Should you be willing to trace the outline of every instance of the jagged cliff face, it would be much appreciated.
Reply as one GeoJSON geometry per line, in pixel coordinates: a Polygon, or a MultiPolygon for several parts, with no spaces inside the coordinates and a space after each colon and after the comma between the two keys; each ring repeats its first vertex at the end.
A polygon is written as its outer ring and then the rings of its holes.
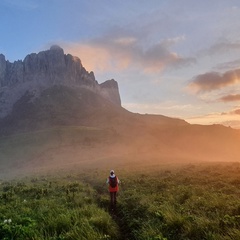
{"type": "Polygon", "coordinates": [[[27,92],[32,96],[31,102],[33,101],[45,90],[56,85],[63,85],[72,88],[86,88],[103,97],[116,105],[121,106],[121,102],[117,82],[114,80],[109,80],[104,83],[100,84],[95,80],[94,72],[87,72],[85,68],[82,65],[80,59],[69,54],[65,55],[63,49],[58,46],[52,46],[50,50],[39,52],[38,54],[34,53],[27,55],[23,61],[16,61],[13,63],[6,61],[4,55],[0,54],[0,118],[7,116],[11,111],[14,104],[27,92]]]}

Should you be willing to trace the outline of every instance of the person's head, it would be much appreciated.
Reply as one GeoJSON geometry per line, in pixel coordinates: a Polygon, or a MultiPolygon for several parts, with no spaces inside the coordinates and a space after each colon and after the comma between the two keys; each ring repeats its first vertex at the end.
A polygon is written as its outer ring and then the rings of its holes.
{"type": "Polygon", "coordinates": [[[114,174],[114,170],[111,170],[110,173],[111,176],[115,175],[114,174]]]}

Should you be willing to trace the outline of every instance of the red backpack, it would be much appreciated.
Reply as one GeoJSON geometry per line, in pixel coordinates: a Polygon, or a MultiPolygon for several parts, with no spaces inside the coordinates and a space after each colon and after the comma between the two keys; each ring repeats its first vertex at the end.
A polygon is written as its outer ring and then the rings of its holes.
{"type": "Polygon", "coordinates": [[[112,188],[115,188],[117,185],[117,177],[116,176],[113,178],[109,177],[109,183],[112,188]]]}

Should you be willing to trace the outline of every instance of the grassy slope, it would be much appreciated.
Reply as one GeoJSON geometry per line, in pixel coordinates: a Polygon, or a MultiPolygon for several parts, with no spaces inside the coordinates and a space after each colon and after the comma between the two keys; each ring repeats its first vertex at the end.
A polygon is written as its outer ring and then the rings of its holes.
{"type": "MultiPolygon", "coordinates": [[[[129,170],[119,168],[116,173],[122,181],[118,200],[117,221],[126,239],[135,239],[140,240],[151,239],[174,240],[200,240],[204,239],[221,240],[240,239],[240,228],[239,177],[240,163],[212,163],[190,164],[165,164],[149,167],[139,167],[129,170]]],[[[105,192],[105,187],[99,184],[104,176],[104,173],[95,172],[93,176],[86,173],[82,175],[85,181],[89,182],[98,192],[100,196],[100,205],[104,207],[109,197],[105,192]]]]}
{"type": "MultiPolygon", "coordinates": [[[[0,138],[0,154],[2,175],[3,177],[5,172],[7,176],[12,171],[16,172],[22,169],[30,170],[35,168],[37,169],[46,168],[46,170],[50,167],[55,167],[70,165],[75,162],[75,163],[82,162],[94,155],[94,151],[90,151],[96,146],[95,152],[102,151],[105,145],[109,145],[109,140],[113,139],[114,133],[110,131],[91,127],[55,127],[55,128],[27,133],[18,134],[0,138]]],[[[91,159],[89,159],[90,163],[91,159]]]]}
{"type": "Polygon", "coordinates": [[[75,168],[75,166],[86,168],[105,168],[109,169],[117,166],[152,165],[160,164],[164,162],[177,162],[212,161],[239,161],[239,131],[230,129],[219,126],[197,126],[184,125],[167,127],[163,126],[146,124],[146,122],[137,121],[130,124],[124,124],[113,127],[98,127],[68,126],[56,127],[43,130],[26,133],[18,134],[0,138],[0,160],[1,177],[26,171],[47,171],[53,169],[75,168]]]}
{"type": "Polygon", "coordinates": [[[218,240],[224,240],[239,239],[240,235],[239,171],[240,167],[239,163],[215,163],[187,164],[179,165],[166,163],[161,165],[149,167],[136,166],[132,169],[120,168],[116,169],[116,173],[121,180],[117,209],[114,214],[108,212],[109,197],[105,181],[108,171],[98,170],[86,171],[80,168],[75,168],[74,170],[61,172],[57,171],[53,174],[36,175],[8,181],[1,182],[0,189],[0,201],[1,205],[0,218],[0,239],[16,239],[20,240],[31,239],[38,240],[43,239],[50,240],[97,239],[105,239],[144,240],[148,239],[173,240],[201,240],[205,239],[218,240]],[[5,222],[10,218],[12,222],[5,222]]]}

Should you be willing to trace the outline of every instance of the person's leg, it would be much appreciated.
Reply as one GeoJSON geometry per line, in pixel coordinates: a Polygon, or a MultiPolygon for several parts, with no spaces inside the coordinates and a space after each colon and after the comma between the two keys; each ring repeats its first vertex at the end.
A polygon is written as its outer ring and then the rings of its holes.
{"type": "Polygon", "coordinates": [[[110,201],[112,207],[114,204],[114,193],[112,192],[110,192],[110,201]]]}
{"type": "Polygon", "coordinates": [[[117,201],[116,197],[117,193],[118,192],[114,192],[114,197],[113,195],[114,201],[114,205],[116,205],[117,201]]]}

